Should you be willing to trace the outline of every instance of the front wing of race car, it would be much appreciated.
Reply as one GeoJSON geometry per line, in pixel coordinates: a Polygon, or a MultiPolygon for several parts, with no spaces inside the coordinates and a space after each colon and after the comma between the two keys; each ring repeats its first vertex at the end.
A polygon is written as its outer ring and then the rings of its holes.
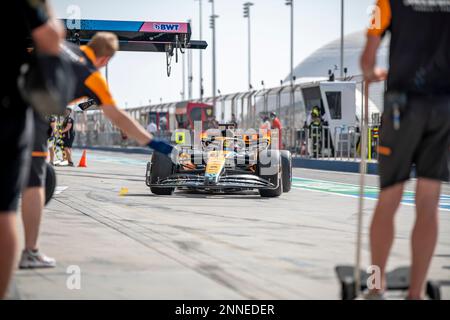
{"type": "Polygon", "coordinates": [[[223,175],[219,177],[217,181],[213,181],[203,174],[194,174],[178,173],[172,175],[153,184],[150,183],[149,174],[147,174],[147,185],[150,187],[175,188],[189,188],[201,190],[215,190],[217,191],[231,189],[276,189],[278,186],[258,176],[249,174],[223,175]]]}

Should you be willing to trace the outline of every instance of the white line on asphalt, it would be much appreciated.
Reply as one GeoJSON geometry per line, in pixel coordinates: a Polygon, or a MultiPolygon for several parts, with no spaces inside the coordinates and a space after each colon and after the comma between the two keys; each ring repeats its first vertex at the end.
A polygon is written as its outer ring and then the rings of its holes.
{"type": "MultiPolygon", "coordinates": [[[[358,199],[359,197],[360,196],[344,194],[330,191],[320,190],[316,190],[305,188],[301,186],[296,186],[294,182],[292,185],[295,189],[299,190],[308,191],[319,193],[325,193],[349,198],[358,199]]],[[[402,201],[400,204],[408,206],[413,207],[416,205],[413,203],[407,203],[402,201]]],[[[378,199],[369,197],[364,197],[364,199],[375,201],[379,200],[378,199]]],[[[315,181],[314,180],[322,182],[330,182],[334,183],[331,181],[321,180],[311,179],[307,179],[315,181]]],[[[442,211],[450,211],[450,209],[442,208],[440,206],[439,210],[442,211]]],[[[354,186],[358,186],[359,185],[355,185],[347,184],[348,185],[354,186]]],[[[341,184],[345,185],[345,183],[338,183],[336,184],[341,184]]],[[[301,179],[303,178],[300,178],[295,177],[293,178],[301,179]]]]}
{"type": "Polygon", "coordinates": [[[63,192],[68,189],[68,186],[57,186],[55,189],[54,195],[58,195],[62,193],[63,192]]]}

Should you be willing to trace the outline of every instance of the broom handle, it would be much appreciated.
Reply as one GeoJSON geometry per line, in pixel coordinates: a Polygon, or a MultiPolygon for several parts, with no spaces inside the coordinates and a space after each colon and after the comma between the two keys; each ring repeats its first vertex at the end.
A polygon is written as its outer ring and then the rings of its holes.
{"type": "Polygon", "coordinates": [[[356,252],[356,260],[354,272],[355,284],[355,291],[356,295],[359,295],[361,288],[361,274],[360,270],[361,266],[362,233],[363,221],[364,200],[365,182],[367,149],[367,145],[368,139],[367,135],[368,127],[368,120],[369,88],[369,83],[365,81],[364,86],[364,105],[362,117],[363,119],[362,123],[361,136],[361,151],[360,174],[359,199],[358,210],[357,229],[356,252]]]}

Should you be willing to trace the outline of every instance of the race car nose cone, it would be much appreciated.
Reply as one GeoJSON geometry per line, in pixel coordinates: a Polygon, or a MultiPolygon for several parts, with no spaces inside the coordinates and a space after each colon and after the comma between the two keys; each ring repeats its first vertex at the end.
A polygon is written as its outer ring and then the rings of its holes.
{"type": "Polygon", "coordinates": [[[216,185],[218,181],[218,176],[209,175],[205,175],[204,184],[207,185],[216,185]]]}

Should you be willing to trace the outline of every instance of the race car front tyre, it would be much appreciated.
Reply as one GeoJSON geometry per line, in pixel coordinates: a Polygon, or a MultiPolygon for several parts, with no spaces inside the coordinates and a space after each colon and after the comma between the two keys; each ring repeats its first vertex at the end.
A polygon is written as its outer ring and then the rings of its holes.
{"type": "Polygon", "coordinates": [[[291,190],[292,182],[292,157],[290,151],[284,150],[279,152],[281,153],[282,169],[283,191],[285,194],[291,190]]]}
{"type": "Polygon", "coordinates": [[[46,169],[45,190],[45,206],[49,203],[53,196],[56,188],[56,174],[54,169],[53,166],[48,163],[46,163],[47,168],[46,169]]]}
{"type": "MultiPolygon", "coordinates": [[[[152,158],[151,170],[150,175],[150,180],[151,184],[156,184],[160,181],[169,177],[173,172],[173,164],[170,158],[158,152],[154,152],[152,158]]],[[[151,193],[158,195],[171,195],[175,189],[173,188],[150,187],[151,193]]]]}
{"type": "Polygon", "coordinates": [[[260,153],[258,163],[258,173],[260,177],[271,182],[272,183],[277,185],[277,189],[259,189],[260,196],[266,198],[280,197],[283,192],[283,186],[281,162],[281,156],[279,151],[275,150],[267,150],[260,153]]]}

